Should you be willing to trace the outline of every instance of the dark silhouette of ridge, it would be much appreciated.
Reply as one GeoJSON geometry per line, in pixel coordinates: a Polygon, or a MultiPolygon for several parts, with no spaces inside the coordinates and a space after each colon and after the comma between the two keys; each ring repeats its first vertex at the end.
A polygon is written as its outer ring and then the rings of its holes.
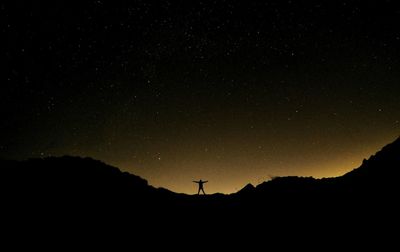
{"type": "Polygon", "coordinates": [[[250,183],[248,184],[236,193],[237,194],[249,194],[254,193],[255,187],[250,183]]]}
{"type": "MultiPolygon", "coordinates": [[[[7,187],[10,191],[26,197],[36,193],[38,197],[50,197],[57,200],[52,194],[56,192],[63,196],[74,196],[81,199],[84,195],[91,198],[104,200],[109,199],[114,201],[118,199],[126,200],[130,197],[137,199],[147,200],[153,197],[155,201],[161,198],[191,199],[190,195],[174,193],[164,188],[155,188],[149,185],[146,180],[135,175],[120,171],[118,168],[110,166],[100,161],[88,158],[64,156],[62,157],[52,157],[22,161],[1,160],[2,185],[7,187]]],[[[228,199],[264,195],[270,196],[269,200],[282,196],[303,197],[310,197],[324,193],[328,195],[335,194],[343,196],[353,193],[363,194],[382,193],[391,194],[396,187],[397,175],[400,168],[400,137],[363,162],[361,166],[340,177],[332,178],[317,179],[310,177],[278,177],[260,184],[255,187],[250,183],[236,193],[229,195],[207,195],[208,199],[215,197],[224,197],[228,199]]]]}
{"type": "Polygon", "coordinates": [[[180,227],[183,234],[185,229],[191,229],[191,222],[198,222],[211,229],[214,233],[232,232],[243,226],[250,230],[256,229],[262,226],[270,228],[262,230],[270,234],[289,226],[299,234],[302,227],[309,226],[322,230],[344,226],[350,223],[359,231],[367,225],[393,222],[397,217],[398,179],[398,171],[400,167],[400,137],[363,162],[361,166],[342,176],[334,178],[317,179],[310,177],[278,177],[255,186],[249,184],[236,193],[226,195],[217,193],[200,197],[172,192],[164,188],[154,188],[144,179],[120,170],[95,159],[66,156],[20,161],[0,160],[0,178],[3,212],[3,216],[12,217],[13,222],[12,226],[24,225],[35,226],[49,226],[57,230],[61,227],[82,226],[92,230],[99,226],[124,225],[144,235],[144,230],[173,226],[180,227]]]}

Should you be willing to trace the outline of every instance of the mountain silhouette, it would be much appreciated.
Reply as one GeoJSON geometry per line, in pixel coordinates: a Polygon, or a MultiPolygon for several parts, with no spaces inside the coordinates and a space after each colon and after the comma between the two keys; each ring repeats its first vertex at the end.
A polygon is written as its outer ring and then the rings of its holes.
{"type": "Polygon", "coordinates": [[[229,195],[217,194],[200,196],[175,193],[163,188],[154,188],[144,179],[94,159],[67,156],[61,157],[52,157],[22,161],[0,160],[0,176],[3,216],[14,220],[9,228],[17,226],[31,227],[44,226],[53,230],[64,230],[76,226],[83,227],[92,231],[111,226],[113,231],[121,225],[143,235],[150,230],[169,233],[165,228],[170,227],[178,228],[184,236],[187,230],[192,230],[198,225],[197,235],[206,232],[220,235],[229,233],[234,234],[236,230],[252,230],[260,228],[270,235],[276,235],[290,227],[291,236],[301,234],[302,227],[312,227],[316,230],[331,230],[350,225],[356,229],[342,230],[342,234],[356,230],[368,230],[369,225],[379,225],[397,220],[398,176],[400,165],[400,137],[363,162],[361,166],[340,177],[317,179],[310,177],[278,177],[255,186],[249,184],[237,192],[229,195]]]}

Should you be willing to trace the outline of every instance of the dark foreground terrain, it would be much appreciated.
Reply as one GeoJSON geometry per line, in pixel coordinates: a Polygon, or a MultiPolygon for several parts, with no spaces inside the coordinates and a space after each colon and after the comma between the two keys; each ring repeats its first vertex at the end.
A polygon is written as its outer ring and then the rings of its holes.
{"type": "Polygon", "coordinates": [[[88,241],[89,237],[96,237],[94,243],[98,244],[115,236],[131,245],[149,240],[148,247],[161,245],[158,242],[167,240],[170,245],[183,239],[210,243],[215,242],[233,245],[244,240],[254,239],[267,245],[282,239],[289,241],[294,239],[312,243],[324,241],[330,243],[355,239],[359,235],[365,236],[360,242],[372,241],[367,237],[383,237],[388,240],[382,245],[388,244],[398,233],[398,217],[400,153],[400,138],[361,163],[360,167],[340,177],[321,179],[298,177],[280,177],[256,186],[248,185],[236,193],[229,195],[218,194],[203,196],[179,194],[160,188],[149,186],[146,180],[90,158],[68,157],[53,157],[23,161],[0,161],[1,175],[2,228],[10,239],[18,237],[30,238],[35,237],[34,242],[61,241],[56,244],[68,244],[79,239],[88,241]]]}

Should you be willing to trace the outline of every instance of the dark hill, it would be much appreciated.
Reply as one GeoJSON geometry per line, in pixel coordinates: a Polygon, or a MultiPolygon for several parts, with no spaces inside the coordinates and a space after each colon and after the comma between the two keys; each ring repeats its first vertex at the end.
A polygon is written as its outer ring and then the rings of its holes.
{"type": "Polygon", "coordinates": [[[118,168],[110,166],[100,161],[89,158],[72,157],[68,156],[60,157],[52,157],[40,159],[31,159],[24,161],[0,161],[1,169],[1,183],[7,196],[13,198],[19,198],[29,201],[34,199],[39,200],[63,201],[68,200],[85,202],[90,201],[105,202],[110,201],[128,206],[130,201],[142,201],[157,205],[159,201],[168,201],[169,205],[190,205],[199,202],[213,202],[218,205],[219,201],[224,202],[242,200],[256,200],[261,204],[268,202],[275,200],[300,199],[298,198],[316,200],[316,198],[328,199],[330,196],[347,198],[353,196],[366,198],[378,194],[393,197],[397,192],[397,176],[400,165],[400,138],[386,146],[380,151],[363,162],[360,167],[340,177],[335,178],[317,179],[310,177],[278,177],[263,183],[255,187],[249,184],[235,194],[227,195],[218,194],[197,197],[183,194],[177,194],[162,188],[154,188],[144,179],[126,172],[121,172],[118,168]]]}
{"type": "Polygon", "coordinates": [[[122,226],[142,235],[148,232],[161,232],[169,227],[178,228],[180,235],[185,235],[187,230],[192,230],[198,224],[198,231],[210,228],[209,232],[217,234],[234,234],[240,230],[254,230],[261,228],[267,233],[283,232],[288,227],[298,235],[302,233],[301,228],[308,226],[320,230],[340,228],[351,223],[359,231],[368,225],[394,222],[397,218],[398,178],[397,174],[400,167],[400,137],[362,163],[360,167],[340,177],[335,178],[317,179],[309,177],[279,177],[254,187],[250,183],[238,192],[230,195],[217,194],[204,196],[178,194],[162,188],[153,188],[146,180],[93,159],[66,156],[22,161],[0,161],[0,175],[3,216],[13,221],[10,227],[23,226],[37,227],[42,226],[56,230],[73,226],[83,227],[92,231],[101,230],[111,225],[113,230],[122,226]]]}
{"type": "Polygon", "coordinates": [[[358,168],[350,172],[339,178],[340,180],[345,181],[349,185],[354,183],[359,186],[359,188],[363,190],[384,191],[391,190],[397,188],[398,182],[398,178],[400,167],[400,137],[395,141],[387,145],[374,155],[371,156],[368,160],[364,159],[362,165],[358,168]]]}

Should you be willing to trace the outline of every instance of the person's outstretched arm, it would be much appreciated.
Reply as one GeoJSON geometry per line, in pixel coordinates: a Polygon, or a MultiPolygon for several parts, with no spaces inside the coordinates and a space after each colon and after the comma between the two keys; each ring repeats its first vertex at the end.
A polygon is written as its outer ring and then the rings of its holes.
{"type": "Polygon", "coordinates": [[[192,181],[195,183],[200,183],[197,181],[192,181]]]}
{"type": "Polygon", "coordinates": [[[209,181],[205,181],[202,183],[207,183],[209,181]]]}

